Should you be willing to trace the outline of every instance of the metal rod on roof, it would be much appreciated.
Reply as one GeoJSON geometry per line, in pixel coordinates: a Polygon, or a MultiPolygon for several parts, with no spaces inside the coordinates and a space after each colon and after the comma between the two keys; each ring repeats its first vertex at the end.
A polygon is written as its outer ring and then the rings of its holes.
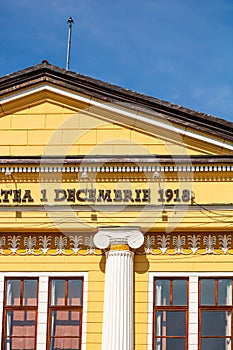
{"type": "Polygon", "coordinates": [[[69,24],[68,35],[68,40],[67,51],[66,66],[66,70],[69,70],[70,57],[71,43],[72,27],[72,25],[74,22],[72,18],[73,17],[70,17],[67,22],[69,24]]]}

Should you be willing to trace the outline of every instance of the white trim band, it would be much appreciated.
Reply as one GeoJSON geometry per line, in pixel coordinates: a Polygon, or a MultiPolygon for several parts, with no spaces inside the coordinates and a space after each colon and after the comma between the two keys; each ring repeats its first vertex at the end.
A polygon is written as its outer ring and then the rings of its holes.
{"type": "MultiPolygon", "coordinates": [[[[198,172],[233,172],[233,166],[229,165],[197,165],[193,166],[189,165],[162,166],[88,166],[84,167],[68,166],[30,166],[20,166],[0,167],[0,173],[4,173],[7,175],[11,175],[11,173],[82,173],[120,173],[124,172],[127,173],[156,172],[160,173],[167,172],[183,172],[187,173],[198,172]]],[[[43,160],[41,162],[43,165],[43,160]]],[[[191,164],[191,158],[190,161],[191,164]]]]}

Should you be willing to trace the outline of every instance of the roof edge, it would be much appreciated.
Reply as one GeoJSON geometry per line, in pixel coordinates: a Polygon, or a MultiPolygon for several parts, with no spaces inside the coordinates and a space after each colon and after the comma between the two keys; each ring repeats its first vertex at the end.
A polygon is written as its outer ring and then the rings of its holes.
{"type": "Polygon", "coordinates": [[[197,155],[191,156],[176,155],[178,156],[162,155],[150,155],[122,156],[97,155],[93,156],[51,156],[53,157],[47,156],[0,156],[0,164],[5,164],[9,166],[17,164],[36,164],[40,165],[49,164],[91,164],[120,163],[125,164],[129,163],[146,164],[150,164],[154,163],[159,164],[187,164],[191,165],[204,164],[233,164],[233,157],[230,155],[205,155],[201,156],[197,155]]]}
{"type": "Polygon", "coordinates": [[[145,111],[149,109],[160,114],[169,121],[185,126],[189,126],[195,128],[200,128],[205,132],[215,133],[221,137],[233,141],[233,122],[203,113],[159,99],[136,92],[111,84],[74,72],[50,64],[45,59],[39,64],[7,75],[0,78],[0,97],[6,94],[16,93],[18,91],[44,82],[48,83],[77,92],[89,95],[107,102],[119,105],[132,103],[132,108],[138,109],[139,108],[145,111]]]}

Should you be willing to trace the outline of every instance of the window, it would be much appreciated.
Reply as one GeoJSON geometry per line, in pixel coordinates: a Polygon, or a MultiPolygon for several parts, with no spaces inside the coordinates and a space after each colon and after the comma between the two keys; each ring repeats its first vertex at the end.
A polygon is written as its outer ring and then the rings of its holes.
{"type": "Polygon", "coordinates": [[[231,350],[232,348],[232,298],[232,279],[226,278],[221,279],[209,278],[201,278],[199,281],[199,318],[200,322],[199,337],[200,349],[203,350],[207,349],[212,350],[218,349],[225,350],[231,350]]]}
{"type": "Polygon", "coordinates": [[[48,324],[48,350],[58,350],[62,349],[77,350],[81,350],[81,333],[82,317],[83,295],[83,278],[71,278],[67,279],[63,278],[54,278],[49,280],[49,301],[48,324]]]}
{"type": "Polygon", "coordinates": [[[3,339],[2,348],[5,350],[32,350],[36,348],[36,334],[37,318],[38,296],[38,280],[34,278],[10,278],[5,280],[4,299],[3,333],[3,339]]]}
{"type": "Polygon", "coordinates": [[[188,348],[188,297],[188,280],[182,278],[178,279],[167,279],[154,279],[154,326],[153,349],[156,350],[187,350],[188,348]]]}

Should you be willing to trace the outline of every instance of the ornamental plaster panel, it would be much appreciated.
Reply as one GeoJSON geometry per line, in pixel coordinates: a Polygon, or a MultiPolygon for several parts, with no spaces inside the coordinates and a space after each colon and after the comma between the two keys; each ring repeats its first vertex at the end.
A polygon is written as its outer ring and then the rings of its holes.
{"type": "Polygon", "coordinates": [[[96,234],[85,233],[59,234],[46,233],[42,235],[41,233],[4,233],[0,234],[0,255],[5,256],[24,256],[29,255],[38,256],[47,255],[54,256],[63,255],[67,256],[78,255],[82,256],[91,255],[103,255],[103,249],[107,249],[112,244],[128,244],[131,248],[136,249],[135,253],[139,255],[168,255],[172,256],[179,255],[233,255],[233,241],[231,232],[205,233],[177,233],[173,234],[157,233],[146,234],[145,236],[137,229],[121,231],[119,230],[112,234],[110,228],[105,231],[100,231],[96,234]]]}

